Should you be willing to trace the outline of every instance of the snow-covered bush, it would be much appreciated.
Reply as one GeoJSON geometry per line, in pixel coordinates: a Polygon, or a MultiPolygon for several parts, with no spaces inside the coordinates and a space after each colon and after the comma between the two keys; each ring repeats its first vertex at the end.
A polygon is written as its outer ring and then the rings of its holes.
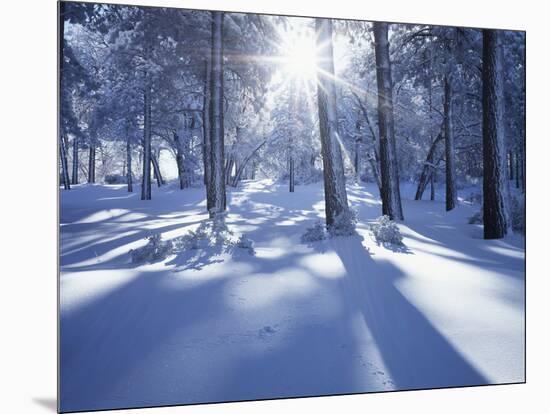
{"type": "Polygon", "coordinates": [[[471,215],[473,216],[469,217],[468,222],[470,224],[483,224],[483,211],[481,210],[471,215]]]}
{"type": "Polygon", "coordinates": [[[383,215],[376,219],[375,222],[370,225],[370,229],[377,243],[384,245],[388,244],[396,246],[403,246],[402,236],[398,227],[395,222],[391,220],[387,215],[383,215]]]}
{"type": "Polygon", "coordinates": [[[510,224],[514,232],[525,234],[525,199],[524,195],[520,195],[516,196],[512,196],[510,204],[510,224]]]}
{"type": "Polygon", "coordinates": [[[245,236],[246,235],[242,234],[237,241],[236,246],[237,247],[248,251],[251,255],[255,255],[254,245],[253,241],[245,236]]]}
{"type": "Polygon", "coordinates": [[[251,254],[255,254],[253,246],[253,242],[244,235],[236,236],[227,226],[225,220],[225,216],[221,214],[217,214],[214,218],[203,221],[196,230],[189,231],[189,233],[174,240],[177,251],[186,250],[190,250],[204,249],[214,247],[220,248],[222,250],[230,250],[235,247],[246,250],[251,254]]]}
{"type": "Polygon", "coordinates": [[[357,215],[355,210],[349,208],[336,216],[334,221],[327,229],[330,237],[346,236],[355,235],[355,228],[357,221],[357,215]]]}
{"type": "Polygon", "coordinates": [[[132,263],[151,263],[163,260],[173,253],[173,244],[171,240],[163,241],[160,234],[157,234],[147,237],[148,242],[145,246],[135,249],[130,250],[132,263]]]}
{"type": "Polygon", "coordinates": [[[301,242],[305,244],[320,241],[326,239],[326,229],[324,224],[319,220],[311,227],[307,228],[305,232],[301,237],[301,242]]]}

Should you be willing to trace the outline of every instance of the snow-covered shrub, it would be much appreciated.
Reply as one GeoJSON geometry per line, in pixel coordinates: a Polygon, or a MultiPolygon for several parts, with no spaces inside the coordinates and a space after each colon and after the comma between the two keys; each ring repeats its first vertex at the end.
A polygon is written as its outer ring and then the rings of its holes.
{"type": "Polygon", "coordinates": [[[357,221],[357,214],[355,210],[350,208],[345,210],[336,216],[333,223],[327,228],[330,237],[345,236],[355,235],[355,228],[357,221]]]}
{"type": "Polygon", "coordinates": [[[251,255],[255,255],[254,245],[253,241],[245,236],[246,235],[242,234],[237,241],[236,246],[237,247],[248,251],[251,255]]]}
{"type": "Polygon", "coordinates": [[[387,215],[383,215],[376,219],[375,222],[370,225],[370,229],[377,243],[384,245],[388,244],[396,246],[403,246],[402,236],[398,227],[395,222],[391,220],[387,215]]]}
{"type": "Polygon", "coordinates": [[[305,244],[320,241],[326,239],[326,229],[324,224],[319,220],[311,227],[307,228],[305,232],[301,237],[301,242],[305,244]]]}
{"type": "Polygon", "coordinates": [[[471,215],[473,216],[469,217],[468,222],[470,224],[483,224],[483,211],[481,210],[471,215]]]}
{"type": "Polygon", "coordinates": [[[107,174],[109,175],[105,175],[104,181],[108,184],[126,184],[127,182],[127,177],[122,175],[116,174],[107,174]]]}
{"type": "Polygon", "coordinates": [[[525,234],[525,200],[524,195],[520,195],[516,196],[512,196],[510,204],[510,224],[514,232],[525,234]]]}
{"type": "Polygon", "coordinates": [[[246,250],[251,254],[255,253],[253,246],[253,242],[244,235],[236,236],[226,225],[224,214],[217,214],[214,218],[203,221],[196,230],[189,231],[189,233],[174,240],[176,250],[195,250],[216,247],[222,250],[230,250],[234,247],[240,248],[246,250]]]}
{"type": "Polygon", "coordinates": [[[148,242],[145,246],[135,249],[130,250],[132,263],[151,263],[163,260],[173,253],[173,244],[171,240],[163,241],[160,234],[157,234],[147,237],[148,242]]]}

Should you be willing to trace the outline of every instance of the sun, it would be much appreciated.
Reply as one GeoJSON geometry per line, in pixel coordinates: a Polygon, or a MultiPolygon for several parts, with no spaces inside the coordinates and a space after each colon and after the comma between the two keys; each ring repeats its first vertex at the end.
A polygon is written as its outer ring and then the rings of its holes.
{"type": "Polygon", "coordinates": [[[314,80],[317,73],[317,59],[316,46],[314,37],[306,33],[289,31],[286,35],[283,43],[282,52],[283,53],[282,66],[283,70],[291,77],[303,80],[314,80]]]}

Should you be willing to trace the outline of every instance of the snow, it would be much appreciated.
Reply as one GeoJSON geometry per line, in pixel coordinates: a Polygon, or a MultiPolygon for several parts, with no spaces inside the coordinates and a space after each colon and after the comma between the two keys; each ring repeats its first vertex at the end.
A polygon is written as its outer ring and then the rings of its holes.
{"type": "Polygon", "coordinates": [[[482,240],[482,226],[467,223],[480,206],[460,201],[456,209],[447,213],[440,193],[436,201],[413,201],[414,188],[404,184],[401,189],[406,220],[398,224],[406,250],[394,251],[376,243],[368,228],[382,212],[376,186],[348,184],[348,199],[358,214],[357,235],[301,244],[300,236],[324,215],[323,183],[299,186],[290,194],[286,185],[265,180],[249,181],[228,193],[227,227],[253,240],[256,254],[219,252],[213,250],[185,251],[156,264],[132,265],[129,250],[144,246],[149,235],[161,233],[163,240],[173,239],[197,228],[207,217],[203,189],[154,188],[152,201],[139,201],[139,187],[130,195],[122,185],[80,185],[61,193],[61,276],[60,283],[61,407],[63,411],[238,400],[516,382],[524,382],[524,237],[514,234],[502,240],[482,240]]]}

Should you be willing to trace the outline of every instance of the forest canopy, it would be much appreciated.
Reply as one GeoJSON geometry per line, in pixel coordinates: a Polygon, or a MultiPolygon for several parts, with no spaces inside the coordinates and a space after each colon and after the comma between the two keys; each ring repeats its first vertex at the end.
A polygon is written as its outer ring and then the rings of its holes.
{"type": "Polygon", "coordinates": [[[83,182],[125,183],[131,193],[138,182],[142,201],[153,198],[152,179],[159,187],[174,179],[180,189],[205,185],[210,216],[226,210],[226,190],[245,180],[267,178],[288,183],[290,192],[299,191],[295,186],[324,180],[327,226],[344,235],[353,226],[345,189],[345,182],[376,182],[382,201],[382,213],[392,219],[407,219],[401,205],[400,184],[409,182],[416,186],[415,199],[434,198],[435,189],[444,185],[446,211],[454,209],[460,188],[479,186],[485,220],[496,225],[485,237],[502,237],[513,222],[512,208],[525,188],[525,32],[413,24],[393,24],[177,9],[62,2],[60,17],[60,182],[65,189],[83,182]]]}

